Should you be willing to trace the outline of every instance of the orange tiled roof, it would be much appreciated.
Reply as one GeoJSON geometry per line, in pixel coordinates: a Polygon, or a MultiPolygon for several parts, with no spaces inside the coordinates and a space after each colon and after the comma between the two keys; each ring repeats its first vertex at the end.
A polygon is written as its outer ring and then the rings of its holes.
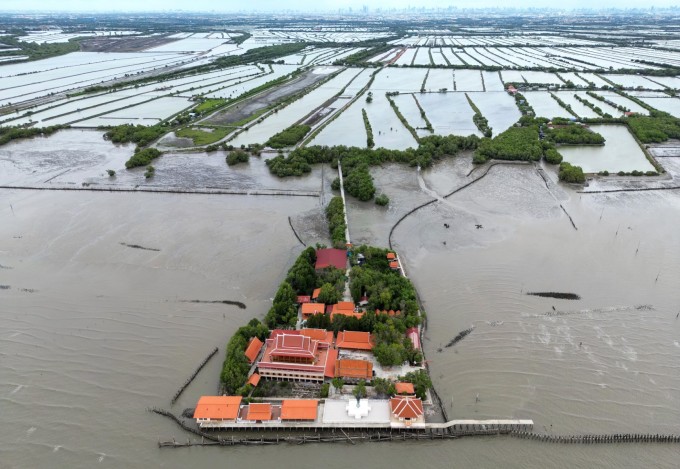
{"type": "Polygon", "coordinates": [[[212,420],[234,420],[238,417],[239,407],[243,397],[240,396],[202,396],[198,402],[194,413],[193,418],[198,419],[203,419],[208,418],[212,420]]]}
{"type": "Polygon", "coordinates": [[[311,399],[308,400],[304,399],[296,399],[292,400],[283,400],[281,407],[281,420],[317,420],[318,401],[311,399]]]}
{"type": "Polygon", "coordinates": [[[322,288],[318,288],[314,289],[312,294],[311,297],[313,299],[319,298],[318,297],[320,293],[321,289],[322,288]]]}
{"type": "Polygon", "coordinates": [[[336,372],[337,377],[349,378],[368,379],[372,378],[373,365],[369,360],[365,360],[341,359],[337,361],[336,372]]]}
{"type": "Polygon", "coordinates": [[[252,403],[248,405],[248,410],[246,420],[260,421],[271,420],[272,418],[272,411],[271,404],[267,403],[252,403]]]}
{"type": "Polygon", "coordinates": [[[253,375],[251,375],[247,382],[247,384],[251,384],[252,386],[257,387],[259,383],[261,378],[259,374],[257,373],[253,373],[253,375]]]}
{"type": "Polygon", "coordinates": [[[396,261],[392,261],[389,263],[389,267],[392,269],[399,269],[399,262],[395,260],[396,261]]]}
{"type": "Polygon", "coordinates": [[[410,396],[396,396],[390,399],[390,403],[392,412],[397,418],[414,419],[424,415],[423,407],[421,399],[410,396]]]}
{"type": "Polygon", "coordinates": [[[333,342],[333,332],[325,329],[307,328],[299,330],[301,335],[311,338],[312,340],[316,340],[330,344],[333,342]]]}
{"type": "Polygon", "coordinates": [[[341,331],[338,335],[336,343],[338,348],[342,348],[362,350],[370,350],[374,347],[369,332],[349,331],[341,331]]]}
{"type": "Polygon", "coordinates": [[[404,382],[397,382],[395,385],[397,395],[398,394],[409,394],[411,395],[415,393],[413,384],[412,383],[404,382]]]}
{"type": "Polygon", "coordinates": [[[324,371],[324,376],[327,378],[335,378],[335,372],[338,353],[338,350],[334,348],[329,348],[327,354],[327,358],[324,371]]]}
{"type": "Polygon", "coordinates": [[[395,316],[401,314],[401,310],[393,311],[395,310],[382,310],[376,309],[375,312],[376,315],[383,314],[390,316],[395,316]]]}
{"type": "Polygon", "coordinates": [[[395,260],[396,258],[396,254],[391,252],[389,252],[388,254],[387,252],[386,258],[389,260],[395,260]]]}
{"type": "Polygon", "coordinates": [[[325,305],[320,303],[306,303],[301,305],[301,311],[303,318],[316,314],[325,314],[325,305]]]}
{"type": "Polygon", "coordinates": [[[253,337],[250,341],[244,353],[251,364],[255,361],[258,356],[263,345],[263,342],[258,339],[257,337],[253,337]]]}
{"type": "Polygon", "coordinates": [[[318,341],[312,339],[308,337],[300,335],[298,331],[293,331],[297,334],[289,334],[285,333],[277,335],[274,340],[269,339],[268,344],[271,342],[271,351],[267,353],[272,357],[284,357],[314,359],[318,348],[318,341]]]}
{"type": "Polygon", "coordinates": [[[334,307],[335,312],[336,311],[354,311],[356,305],[352,302],[341,301],[343,302],[338,302],[334,307]]]}

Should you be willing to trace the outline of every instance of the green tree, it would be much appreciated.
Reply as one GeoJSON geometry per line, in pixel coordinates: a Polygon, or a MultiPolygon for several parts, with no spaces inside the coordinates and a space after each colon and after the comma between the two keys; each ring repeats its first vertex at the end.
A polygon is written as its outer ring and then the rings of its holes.
{"type": "Polygon", "coordinates": [[[335,286],[329,283],[324,283],[321,287],[318,299],[319,302],[325,304],[334,304],[341,300],[341,296],[335,286]]]}

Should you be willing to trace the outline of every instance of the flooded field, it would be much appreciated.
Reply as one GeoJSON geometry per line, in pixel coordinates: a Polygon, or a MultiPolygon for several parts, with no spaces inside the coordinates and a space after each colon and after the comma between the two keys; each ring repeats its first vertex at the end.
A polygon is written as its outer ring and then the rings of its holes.
{"type": "MultiPolygon", "coordinates": [[[[302,247],[288,226],[288,216],[306,242],[324,242],[318,197],[278,197],[47,192],[3,190],[0,212],[0,256],[3,312],[0,316],[2,355],[6,365],[0,385],[4,422],[0,435],[3,457],[19,466],[41,464],[56,467],[100,467],[218,464],[228,456],[230,467],[250,467],[255,453],[267,465],[285,458],[331,458],[328,467],[342,467],[371,455],[434,468],[450,458],[489,468],[507,462],[508,453],[523,454],[522,467],[542,468],[547,457],[559,467],[591,467],[594,462],[670,465],[676,450],[665,446],[556,446],[503,437],[415,444],[359,444],[348,455],[346,445],[261,448],[208,448],[185,451],[158,450],[157,437],[185,437],[173,423],[144,411],[148,406],[168,407],[170,396],[208,351],[224,342],[247,318],[264,316],[281,278],[302,247]],[[182,300],[242,300],[247,310],[224,305],[186,302],[182,300]]],[[[578,195],[557,185],[553,169],[548,170],[550,192],[531,166],[499,165],[473,186],[404,220],[392,238],[421,294],[430,321],[425,346],[436,386],[453,416],[462,418],[533,417],[538,431],[558,433],[591,432],[680,432],[678,362],[680,355],[675,288],[680,274],[674,261],[680,253],[672,224],[659,222],[680,209],[678,194],[578,195]],[[572,301],[526,296],[525,291],[577,292],[583,300],[572,301]],[[474,331],[456,346],[439,353],[438,347],[472,324],[474,331]],[[558,204],[567,208],[580,230],[574,230],[558,204]],[[610,271],[627,272],[625,276],[607,280],[610,271]]],[[[422,172],[396,164],[372,169],[378,191],[391,197],[389,208],[349,200],[349,222],[354,241],[387,245],[390,227],[410,208],[455,189],[476,176],[467,153],[422,172]]],[[[158,181],[171,180],[173,185],[210,180],[211,170],[196,170],[198,161],[214,161],[216,175],[238,171],[243,185],[250,178],[258,187],[274,184],[259,161],[231,171],[218,153],[210,156],[172,154],[157,161],[158,181]],[[169,176],[185,173],[179,182],[169,176]]],[[[178,413],[194,404],[199,394],[215,392],[221,359],[212,360],[173,408],[178,413]]],[[[325,179],[326,200],[334,171],[317,166],[310,176],[280,182],[290,189],[312,189],[325,179]]],[[[130,150],[120,146],[120,160],[130,150]]]]}
{"type": "MultiPolygon", "coordinates": [[[[237,146],[263,142],[297,122],[322,130],[307,144],[367,147],[366,112],[376,148],[403,149],[418,147],[416,135],[479,135],[468,96],[498,136],[522,117],[505,84],[516,83],[537,116],[574,118],[554,96],[568,104],[579,117],[599,117],[575,96],[618,118],[617,104],[646,115],[645,107],[603,88],[619,85],[646,104],[680,117],[679,77],[654,77],[655,71],[680,66],[675,40],[653,47],[663,31],[652,29],[638,36],[622,27],[612,43],[601,32],[564,24],[570,34],[482,26],[421,30],[323,25],[308,31],[281,23],[280,27],[244,26],[229,32],[206,27],[137,35],[136,31],[85,32],[92,50],[0,67],[0,125],[73,125],[50,136],[12,140],[0,149],[0,469],[122,467],[305,467],[312,464],[341,469],[357,466],[521,468],[676,467],[679,453],[674,444],[559,445],[499,436],[440,441],[227,447],[158,448],[158,440],[195,438],[170,421],[148,411],[152,407],[191,412],[199,396],[216,394],[227,340],[250,319],[265,317],[282,279],[305,245],[330,244],[324,212],[338,171],[318,163],[304,177],[273,177],[265,162],[279,153],[270,149],[242,164],[227,166],[225,151],[190,151],[194,140],[175,136],[182,125],[217,132],[210,125],[231,126],[299,93],[297,99],[225,137],[237,146]],[[255,89],[258,93],[244,100],[167,125],[151,178],[144,167],[124,168],[136,144],[111,144],[94,125],[155,124],[208,98],[234,99],[255,89]],[[174,72],[269,45],[292,45],[270,56],[260,50],[252,59],[220,61],[226,66],[174,72]],[[213,348],[220,350],[174,405],[171,397],[213,348]],[[364,50],[375,67],[361,68],[361,56],[341,60],[364,50]],[[300,70],[299,76],[271,88],[265,85],[300,70]],[[388,47],[368,42],[390,38],[388,47]],[[570,81],[579,88],[556,91],[570,81]],[[586,87],[611,103],[587,95],[586,87]],[[87,93],[66,94],[103,84],[87,93]]],[[[680,266],[679,142],[647,145],[668,173],[652,177],[593,177],[582,188],[561,184],[553,164],[496,160],[473,166],[471,150],[422,169],[395,163],[369,167],[377,193],[389,196],[387,207],[347,197],[347,215],[352,243],[394,248],[418,292],[428,319],[423,345],[434,384],[451,419],[533,419],[535,433],[555,435],[633,433],[680,434],[680,266]]],[[[604,146],[558,146],[565,160],[588,172],[655,171],[626,125],[591,125],[607,140],[604,146]]],[[[39,44],[76,39],[67,28],[28,31],[25,39],[39,44]]]]}
{"type": "Polygon", "coordinates": [[[602,171],[616,172],[620,171],[629,172],[636,170],[645,172],[655,170],[651,163],[647,160],[643,152],[633,137],[625,126],[609,125],[595,125],[590,128],[604,137],[606,141],[604,146],[562,146],[558,148],[566,161],[582,167],[584,172],[591,173],[602,171]]]}

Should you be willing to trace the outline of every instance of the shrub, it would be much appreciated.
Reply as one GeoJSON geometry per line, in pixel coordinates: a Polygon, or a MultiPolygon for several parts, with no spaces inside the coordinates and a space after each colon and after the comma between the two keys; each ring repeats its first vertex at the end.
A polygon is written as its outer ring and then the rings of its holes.
{"type": "Polygon", "coordinates": [[[389,204],[389,200],[388,196],[384,194],[379,194],[375,199],[375,203],[380,206],[385,206],[389,204]]]}
{"type": "Polygon", "coordinates": [[[372,178],[366,165],[361,165],[351,170],[350,170],[344,182],[345,190],[351,195],[362,201],[367,201],[373,198],[376,190],[372,178]]]}
{"type": "Polygon", "coordinates": [[[114,177],[116,175],[116,171],[111,169],[107,169],[106,171],[107,171],[109,177],[114,177]]]}
{"type": "Polygon", "coordinates": [[[145,178],[149,179],[150,178],[154,176],[155,172],[155,168],[151,165],[149,165],[148,167],[147,165],[146,171],[144,174],[145,178]]]}
{"type": "Polygon", "coordinates": [[[226,159],[227,165],[231,166],[242,163],[248,163],[249,159],[249,154],[245,150],[237,149],[232,151],[227,155],[226,159]]]}
{"type": "Polygon", "coordinates": [[[140,166],[146,166],[150,164],[155,158],[160,157],[162,153],[158,150],[154,148],[149,148],[141,149],[137,148],[134,154],[125,164],[126,168],[129,169],[140,166]]]}
{"type": "Polygon", "coordinates": [[[562,162],[563,158],[561,154],[555,149],[553,148],[549,148],[545,153],[545,160],[550,164],[559,164],[562,162]]]}
{"type": "Polygon", "coordinates": [[[320,398],[328,398],[329,396],[329,392],[330,384],[328,383],[323,383],[320,390],[320,398]]]}
{"type": "Polygon", "coordinates": [[[331,184],[331,188],[334,190],[339,190],[340,188],[340,179],[336,177],[332,182],[331,184]]]}
{"type": "Polygon", "coordinates": [[[585,176],[581,167],[572,165],[566,162],[561,162],[558,176],[560,181],[571,183],[585,183],[585,176]]]}

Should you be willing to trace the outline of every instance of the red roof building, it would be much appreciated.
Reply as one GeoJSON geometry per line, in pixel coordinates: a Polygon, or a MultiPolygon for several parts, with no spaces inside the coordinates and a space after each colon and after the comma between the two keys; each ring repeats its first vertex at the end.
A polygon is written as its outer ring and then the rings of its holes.
{"type": "Polygon", "coordinates": [[[247,413],[245,420],[252,421],[265,421],[272,420],[272,405],[269,403],[249,403],[247,413]]]}
{"type": "Polygon", "coordinates": [[[372,350],[373,346],[371,335],[369,332],[351,331],[342,331],[337,334],[336,347],[339,349],[364,350],[372,350]]]}
{"type": "Polygon", "coordinates": [[[393,261],[389,262],[389,265],[390,269],[395,270],[399,270],[399,262],[395,260],[396,261],[393,261]]]}
{"type": "Polygon", "coordinates": [[[338,269],[345,270],[347,267],[347,251],[340,249],[318,249],[316,252],[316,260],[315,269],[318,270],[330,267],[334,267],[338,269]]]}
{"type": "Polygon", "coordinates": [[[311,399],[293,399],[291,400],[283,400],[281,406],[281,421],[314,421],[317,419],[318,401],[311,399]]]}
{"type": "Polygon", "coordinates": [[[325,329],[307,328],[299,330],[300,335],[306,336],[313,340],[316,340],[329,346],[333,343],[334,336],[332,331],[328,331],[325,329]]]}
{"type": "Polygon", "coordinates": [[[396,396],[390,399],[390,405],[393,416],[400,420],[409,422],[417,420],[424,415],[423,405],[421,399],[411,396],[396,396]]]}
{"type": "Polygon", "coordinates": [[[355,311],[356,308],[354,302],[339,302],[333,306],[330,313],[330,319],[333,320],[334,316],[340,314],[340,315],[351,316],[358,318],[360,318],[365,314],[360,311],[355,311]]]}
{"type": "Polygon", "coordinates": [[[263,344],[257,337],[253,337],[250,341],[244,353],[245,353],[248,362],[252,364],[257,358],[262,348],[263,344]]]}
{"type": "Polygon", "coordinates": [[[300,309],[303,320],[308,318],[316,314],[325,314],[325,304],[321,303],[306,303],[301,305],[301,309],[300,309]]]}
{"type": "Polygon", "coordinates": [[[247,384],[249,384],[253,386],[253,387],[257,387],[259,383],[261,378],[259,374],[257,373],[253,373],[249,378],[247,382],[247,384]]]}
{"type": "Polygon", "coordinates": [[[316,300],[318,297],[321,291],[321,288],[317,288],[315,289],[314,289],[312,294],[311,297],[312,300],[316,300]]]}
{"type": "Polygon", "coordinates": [[[414,387],[412,383],[406,382],[398,382],[395,384],[396,394],[401,394],[414,395],[415,393],[414,387]]]}
{"type": "Polygon", "coordinates": [[[297,303],[299,304],[303,304],[311,302],[312,299],[311,296],[307,296],[301,295],[299,296],[297,296],[297,303]]]}
{"type": "Polygon", "coordinates": [[[274,361],[309,363],[314,361],[316,352],[319,342],[298,334],[279,334],[272,342],[272,346],[268,351],[269,357],[274,361]]]}
{"type": "Polygon", "coordinates": [[[386,257],[388,261],[392,261],[396,260],[396,254],[392,252],[388,252],[386,256],[386,257]]]}
{"type": "Polygon", "coordinates": [[[262,359],[257,363],[258,373],[265,378],[314,381],[323,381],[329,367],[334,370],[335,361],[330,352],[330,342],[328,342],[328,333],[323,341],[313,339],[309,336],[317,334],[295,330],[274,330],[267,339],[264,353],[262,359]],[[328,363],[331,358],[333,363],[328,363]]]}
{"type": "Polygon", "coordinates": [[[197,423],[215,421],[236,421],[242,399],[242,396],[202,396],[198,402],[194,412],[193,418],[197,420],[197,423]]]}
{"type": "Polygon", "coordinates": [[[343,359],[337,360],[336,369],[336,377],[355,379],[371,380],[373,376],[373,366],[372,362],[365,360],[343,359]]]}

